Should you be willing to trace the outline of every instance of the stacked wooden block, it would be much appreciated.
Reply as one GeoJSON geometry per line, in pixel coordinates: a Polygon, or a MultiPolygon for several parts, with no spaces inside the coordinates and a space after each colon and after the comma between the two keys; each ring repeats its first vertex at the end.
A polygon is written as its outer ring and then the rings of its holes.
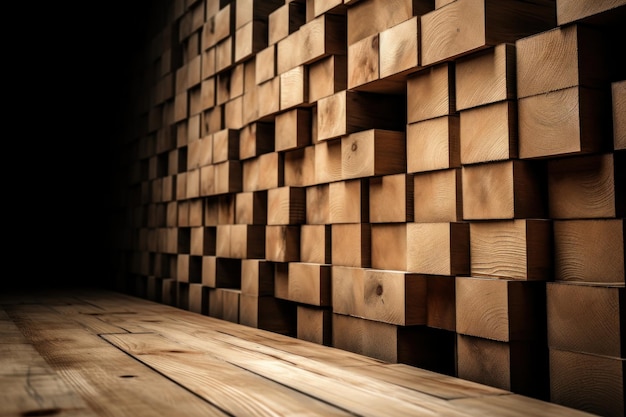
{"type": "Polygon", "coordinates": [[[129,171],[127,214],[122,235],[132,238],[121,250],[131,259],[124,278],[139,295],[204,314],[391,361],[407,363],[602,414],[624,415],[624,245],[626,117],[626,72],[609,47],[622,33],[626,1],[580,2],[576,0],[540,1],[502,0],[174,0],[165,3],[165,22],[153,37],[138,77],[144,82],[122,158],[129,171]]]}

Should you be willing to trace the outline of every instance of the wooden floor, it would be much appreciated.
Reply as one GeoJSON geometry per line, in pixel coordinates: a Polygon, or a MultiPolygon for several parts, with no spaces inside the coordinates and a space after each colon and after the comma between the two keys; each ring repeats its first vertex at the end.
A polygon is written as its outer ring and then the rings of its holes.
{"type": "Polygon", "coordinates": [[[247,416],[410,416],[530,416],[580,416],[588,414],[463,380],[399,364],[390,364],[355,354],[212,318],[113,292],[74,291],[0,295],[0,416],[247,416]]]}

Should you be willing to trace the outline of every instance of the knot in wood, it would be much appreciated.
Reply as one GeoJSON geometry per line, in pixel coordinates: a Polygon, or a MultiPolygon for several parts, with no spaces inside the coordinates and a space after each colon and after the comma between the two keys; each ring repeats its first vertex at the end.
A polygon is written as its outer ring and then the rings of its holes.
{"type": "Polygon", "coordinates": [[[376,288],[376,293],[378,296],[382,295],[383,291],[383,289],[382,285],[379,284],[376,288]]]}
{"type": "Polygon", "coordinates": [[[358,148],[358,146],[356,142],[353,142],[351,146],[351,150],[354,151],[356,151],[358,148]]]}

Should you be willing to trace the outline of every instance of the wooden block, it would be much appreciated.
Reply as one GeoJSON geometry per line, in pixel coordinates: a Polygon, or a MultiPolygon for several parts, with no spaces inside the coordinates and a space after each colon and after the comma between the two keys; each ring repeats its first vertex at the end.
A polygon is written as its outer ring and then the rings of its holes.
{"type": "Polygon", "coordinates": [[[331,277],[332,300],[333,312],[339,314],[357,317],[362,317],[364,313],[364,290],[365,268],[360,268],[339,266],[333,265],[331,277]]]}
{"type": "Polygon", "coordinates": [[[176,183],[173,176],[169,175],[162,179],[162,187],[163,185],[162,194],[162,199],[165,203],[174,200],[176,192],[175,187],[176,183]]]}
{"type": "Polygon", "coordinates": [[[322,184],[316,186],[306,187],[306,224],[315,225],[322,225],[329,224],[329,184],[322,184]]]}
{"type": "Polygon", "coordinates": [[[459,334],[457,333],[458,377],[468,380],[518,393],[522,395],[543,399],[547,399],[548,393],[548,377],[547,354],[544,346],[532,341],[521,341],[503,342],[459,334]]]}
{"type": "Polygon", "coordinates": [[[519,158],[533,158],[595,152],[612,147],[609,143],[611,136],[609,117],[611,113],[607,106],[608,102],[603,91],[579,87],[569,88],[523,98],[518,100],[518,122],[519,158]]]}
{"type": "Polygon", "coordinates": [[[456,277],[456,333],[506,342],[521,340],[540,340],[545,334],[545,284],[538,282],[519,281],[496,278],[480,278],[456,277]]]}
{"type": "Polygon", "coordinates": [[[219,291],[216,289],[208,288],[209,304],[209,316],[219,319],[223,319],[223,292],[219,291]]]}
{"type": "Polygon", "coordinates": [[[269,15],[279,7],[284,4],[284,0],[271,0],[267,1],[251,0],[236,0],[236,14],[235,27],[239,28],[251,21],[256,20],[260,20],[267,21],[269,15]]]}
{"type": "Polygon", "coordinates": [[[259,296],[273,296],[274,292],[274,264],[263,260],[247,259],[241,260],[241,285],[242,295],[259,296]]]}
{"type": "Polygon", "coordinates": [[[330,346],[332,342],[332,311],[328,309],[309,306],[307,305],[297,305],[297,338],[322,345],[330,346]]]}
{"type": "Polygon", "coordinates": [[[287,288],[285,299],[291,301],[304,304],[319,306],[330,306],[331,294],[330,286],[331,282],[330,266],[310,263],[293,262],[289,264],[287,288]]]}
{"type": "Polygon", "coordinates": [[[221,41],[215,46],[216,50],[216,72],[218,73],[227,69],[233,65],[234,63],[235,47],[234,36],[229,36],[221,41]]]}
{"type": "Polygon", "coordinates": [[[300,227],[296,225],[266,225],[265,257],[267,260],[277,262],[298,262],[300,258],[300,227]]]}
{"type": "Polygon", "coordinates": [[[242,261],[238,259],[232,259],[210,256],[202,256],[202,285],[213,288],[241,288],[241,267],[242,261]]]}
{"type": "Polygon", "coordinates": [[[409,0],[395,0],[391,1],[379,0],[369,0],[360,2],[348,8],[347,13],[348,36],[347,41],[348,45],[352,45],[357,42],[367,37],[383,31],[394,26],[410,19],[414,15],[413,10],[413,2],[409,0]]]}
{"type": "Polygon", "coordinates": [[[208,314],[208,293],[205,288],[201,283],[191,283],[189,286],[189,299],[188,301],[189,311],[199,314],[208,314]]]}
{"type": "MultiPolygon", "coordinates": [[[[282,113],[276,116],[275,123],[275,151],[284,151],[303,147],[307,145],[311,144],[311,110],[296,108],[282,113]]],[[[281,75],[281,80],[284,75],[292,73],[291,71],[281,75]]],[[[283,91],[281,86],[281,92],[283,91]]]]}
{"type": "Polygon", "coordinates": [[[470,230],[471,276],[482,276],[499,277],[526,280],[547,280],[552,279],[552,258],[551,249],[552,233],[551,220],[511,220],[513,221],[476,222],[470,223],[470,230]]]}
{"type": "Polygon", "coordinates": [[[201,199],[194,199],[189,202],[189,226],[202,226],[205,224],[203,223],[204,201],[201,199]]]}
{"type": "Polygon", "coordinates": [[[215,106],[208,110],[203,113],[203,128],[201,134],[202,136],[206,136],[216,132],[224,128],[223,125],[223,106],[215,106]]]}
{"type": "Polygon", "coordinates": [[[190,255],[215,255],[216,245],[216,231],[215,227],[192,227],[191,230],[190,255]]]}
{"type": "Polygon", "coordinates": [[[185,198],[195,198],[200,196],[200,169],[195,169],[187,172],[186,179],[186,184],[185,189],[186,191],[185,198]]]}
{"type": "Polygon", "coordinates": [[[163,303],[170,306],[174,305],[175,301],[176,287],[176,280],[172,278],[162,279],[162,294],[161,298],[163,303]]]}
{"type": "Polygon", "coordinates": [[[623,154],[617,153],[603,154],[556,159],[548,162],[548,192],[549,214],[551,218],[586,218],[623,217],[626,212],[626,199],[624,191],[624,175],[620,171],[626,159],[623,154]]]}
{"type": "Polygon", "coordinates": [[[281,187],[272,189],[267,192],[267,224],[272,225],[277,225],[300,224],[305,222],[305,202],[306,194],[304,188],[296,187],[281,187]]]}
{"type": "Polygon", "coordinates": [[[242,191],[242,168],[240,162],[231,160],[216,164],[215,165],[215,193],[220,194],[238,192],[242,191]]]}
{"type": "Polygon", "coordinates": [[[230,194],[222,195],[217,198],[217,224],[235,224],[235,200],[234,195],[230,194]]]}
{"type": "Polygon", "coordinates": [[[177,281],[181,282],[185,282],[200,283],[202,279],[202,256],[192,256],[184,254],[179,254],[177,258],[177,270],[176,277],[177,281]]]}
{"type": "Polygon", "coordinates": [[[332,257],[333,265],[343,266],[364,267],[370,267],[371,263],[371,229],[370,224],[333,224],[331,232],[332,238],[332,257]]]}
{"type": "Polygon", "coordinates": [[[455,76],[456,110],[463,110],[483,105],[512,99],[516,99],[516,75],[515,46],[511,44],[500,44],[483,52],[472,54],[457,61],[455,67],[455,76]]]}
{"type": "Polygon", "coordinates": [[[243,160],[257,156],[265,153],[272,152],[274,149],[275,128],[273,123],[256,122],[245,126],[239,133],[240,142],[239,147],[239,159],[243,160]]]}
{"type": "Polygon", "coordinates": [[[280,74],[280,109],[285,110],[297,106],[308,105],[308,83],[309,79],[308,74],[308,68],[304,64],[284,72],[280,74]]]}
{"type": "Polygon", "coordinates": [[[407,172],[411,173],[416,172],[421,172],[452,168],[460,166],[460,125],[458,116],[444,116],[407,125],[406,134],[407,172]]]}
{"type": "Polygon", "coordinates": [[[325,13],[336,14],[345,14],[345,6],[343,6],[343,0],[306,0],[307,20],[309,21],[325,13]]]}
{"type": "Polygon", "coordinates": [[[262,225],[250,225],[238,224],[236,225],[231,225],[230,238],[230,257],[242,259],[251,258],[263,258],[265,255],[265,227],[262,225]]]}
{"type": "Polygon", "coordinates": [[[426,326],[433,328],[456,332],[456,314],[455,277],[430,275],[426,277],[427,292],[426,301],[426,326]]]}
{"type": "Polygon", "coordinates": [[[369,190],[367,180],[351,180],[347,181],[342,181],[334,182],[329,184],[329,217],[330,223],[336,224],[343,223],[365,223],[369,222],[369,190]]]}
{"type": "Polygon", "coordinates": [[[550,400],[558,404],[598,415],[613,416],[620,416],[625,414],[625,406],[626,400],[624,396],[625,376],[625,360],[621,358],[614,358],[591,355],[554,349],[549,349],[550,373],[550,400]]]}
{"type": "Polygon", "coordinates": [[[623,219],[592,219],[588,220],[554,221],[554,246],[555,280],[572,282],[625,283],[625,253],[624,244],[625,228],[623,219]]]}
{"type": "Polygon", "coordinates": [[[222,319],[234,323],[239,323],[239,308],[241,291],[237,289],[218,288],[214,291],[222,293],[221,297],[222,301],[222,319]]]}
{"type": "Polygon", "coordinates": [[[275,45],[271,45],[261,50],[256,54],[255,75],[255,83],[258,85],[273,78],[277,75],[276,70],[276,49],[275,45]]]}
{"type": "Polygon", "coordinates": [[[462,0],[457,2],[452,2],[421,17],[421,64],[425,66],[462,55],[478,49],[502,43],[511,43],[518,39],[529,35],[547,30],[555,26],[554,4],[548,1],[536,2],[530,5],[523,1],[516,0],[505,6],[499,2],[491,0],[474,1],[462,0]]]}
{"type": "Polygon", "coordinates": [[[469,272],[469,224],[465,223],[412,223],[407,225],[406,236],[407,241],[406,245],[407,271],[437,275],[450,275],[465,274],[469,272]]]}
{"type": "Polygon", "coordinates": [[[321,225],[302,225],[300,232],[300,262],[322,264],[331,264],[331,229],[330,225],[319,224],[321,225]]]}
{"type": "Polygon", "coordinates": [[[324,183],[328,183],[342,179],[342,148],[340,140],[330,140],[315,144],[315,183],[319,184],[324,183]]]}
{"type": "Polygon", "coordinates": [[[557,21],[557,25],[561,26],[562,25],[580,20],[605,12],[612,11],[622,5],[626,4],[623,0],[602,0],[589,3],[582,3],[571,0],[559,0],[556,5],[557,21]]]}
{"type": "Polygon", "coordinates": [[[318,101],[317,121],[318,140],[326,140],[369,129],[376,129],[400,131],[404,129],[405,124],[403,115],[404,109],[404,102],[399,100],[400,96],[350,91],[342,91],[331,96],[323,98],[318,101]]]}
{"type": "Polygon", "coordinates": [[[621,150],[626,149],[626,81],[620,81],[611,83],[612,98],[613,132],[613,148],[616,150],[621,150]]]}
{"type": "Polygon", "coordinates": [[[186,91],[183,91],[175,96],[174,101],[174,121],[179,122],[185,120],[188,116],[188,95],[186,91]]]}
{"type": "Polygon", "coordinates": [[[351,134],[341,139],[341,153],[342,165],[341,170],[343,179],[361,178],[382,175],[387,175],[405,172],[406,168],[406,141],[404,132],[374,129],[351,134]]]}
{"type": "Polygon", "coordinates": [[[414,207],[413,221],[418,222],[434,223],[441,222],[456,222],[462,220],[463,216],[462,191],[462,182],[461,169],[449,169],[413,175],[412,177],[414,189],[413,193],[414,207]]]}
{"type": "Polygon", "coordinates": [[[253,20],[236,29],[234,39],[235,39],[234,52],[234,62],[238,63],[242,62],[268,46],[267,39],[267,22],[260,20],[253,20]]]}
{"type": "Polygon", "coordinates": [[[308,74],[309,78],[308,85],[308,98],[311,103],[315,102],[321,98],[326,97],[347,89],[347,57],[344,55],[332,55],[319,60],[309,65],[309,69],[308,74]]]}
{"type": "Polygon", "coordinates": [[[337,15],[327,14],[318,17],[302,26],[298,30],[277,43],[277,72],[281,74],[291,69],[301,65],[309,64],[326,56],[335,54],[341,55],[346,53],[346,31],[345,16],[337,15]],[[307,48],[302,48],[301,45],[307,45],[307,48]]]}
{"type": "Polygon", "coordinates": [[[374,177],[369,180],[369,222],[374,223],[405,222],[412,222],[414,213],[413,198],[414,187],[413,182],[413,176],[401,174],[374,177]]]}
{"type": "Polygon", "coordinates": [[[239,131],[232,129],[224,129],[217,132],[212,135],[213,147],[213,163],[215,164],[226,161],[239,159],[239,131]]]}
{"type": "Polygon", "coordinates": [[[202,45],[203,43],[205,50],[217,44],[224,39],[233,34],[235,21],[234,17],[235,7],[228,4],[213,15],[207,15],[207,21],[202,32],[203,36],[202,45]]]}
{"type": "Polygon", "coordinates": [[[284,182],[286,186],[294,186],[299,187],[310,186],[316,184],[315,171],[315,146],[308,146],[284,152],[284,182]]]}
{"type": "Polygon", "coordinates": [[[304,24],[306,23],[306,8],[304,3],[300,2],[289,2],[279,7],[271,13],[268,18],[268,43],[271,45],[275,44],[300,28],[304,24]]]}
{"type": "Polygon", "coordinates": [[[218,225],[216,229],[216,255],[220,257],[231,258],[231,246],[230,242],[232,229],[231,225],[218,225]]]}
{"type": "Polygon", "coordinates": [[[245,125],[244,128],[250,124],[256,122],[259,117],[259,111],[258,104],[259,100],[258,95],[259,88],[255,84],[255,86],[244,93],[242,100],[243,100],[242,109],[243,113],[242,118],[245,125]]]}
{"type": "Polygon", "coordinates": [[[189,61],[188,66],[188,88],[195,87],[199,85],[202,79],[202,75],[201,73],[202,69],[201,64],[202,56],[199,54],[189,61]]]}
{"type": "Polygon", "coordinates": [[[412,123],[434,118],[453,114],[455,111],[455,102],[454,65],[450,63],[443,63],[426,69],[410,76],[407,80],[407,122],[412,123]]]}
{"type": "Polygon", "coordinates": [[[210,196],[216,194],[215,183],[215,165],[208,165],[200,168],[200,196],[210,196]]]}
{"type": "Polygon", "coordinates": [[[517,68],[517,97],[521,98],[576,86],[592,88],[599,88],[605,85],[609,78],[606,51],[603,46],[605,41],[599,31],[588,26],[578,25],[571,25],[564,27],[560,27],[518,40],[515,44],[517,68]],[[536,76],[538,65],[545,69],[540,77],[536,76]]]}
{"type": "Polygon", "coordinates": [[[403,75],[416,70],[420,68],[418,59],[419,55],[419,21],[417,16],[381,32],[379,37],[380,49],[380,78],[387,78],[392,76],[403,75]]]}
{"type": "Polygon", "coordinates": [[[621,330],[624,325],[624,286],[604,286],[563,283],[547,283],[547,302],[548,346],[553,349],[618,358],[624,358],[626,354],[626,347],[621,330]]]}
{"type": "Polygon", "coordinates": [[[202,79],[206,79],[215,75],[216,67],[216,47],[210,47],[202,53],[202,62],[201,75],[202,79]]]}
{"type": "Polygon", "coordinates": [[[541,166],[530,164],[526,161],[510,160],[509,161],[467,166],[462,167],[463,197],[463,212],[465,220],[478,219],[541,218],[545,216],[545,206],[542,196],[541,182],[543,177],[541,173],[541,166]]]}
{"type": "Polygon", "coordinates": [[[207,137],[196,140],[188,144],[187,151],[187,169],[193,169],[212,164],[213,159],[213,140],[212,136],[207,136],[207,137]]]}
{"type": "Polygon", "coordinates": [[[347,86],[349,90],[375,81],[380,79],[379,52],[379,34],[377,33],[364,38],[348,46],[348,59],[347,63],[348,75],[347,86]]]}
{"type": "Polygon", "coordinates": [[[259,225],[267,223],[267,191],[257,191],[255,192],[247,192],[239,193],[235,196],[236,200],[235,219],[236,223],[241,224],[255,224],[259,225]]]}
{"type": "Polygon", "coordinates": [[[240,310],[239,314],[240,324],[252,327],[267,330],[276,333],[292,336],[295,334],[296,320],[296,304],[277,299],[272,296],[261,296],[247,295],[242,293],[240,296],[240,310]]]}
{"type": "Polygon", "coordinates": [[[403,271],[407,269],[407,230],[407,224],[371,224],[371,267],[377,269],[396,270],[403,271]]]}
{"type": "Polygon", "coordinates": [[[224,128],[234,129],[238,130],[242,128],[244,124],[243,119],[243,97],[241,96],[237,98],[230,100],[225,104],[224,109],[224,128]]]}
{"type": "Polygon", "coordinates": [[[271,152],[259,156],[255,158],[244,161],[243,166],[243,191],[250,191],[267,190],[272,188],[276,188],[283,185],[283,177],[284,164],[282,156],[279,153],[271,152]],[[263,175],[259,175],[262,171],[263,175]]]}
{"type": "Polygon", "coordinates": [[[512,159],[517,158],[517,107],[515,101],[504,101],[462,111],[460,113],[460,148],[461,164],[467,164],[512,159]]]}
{"type": "Polygon", "coordinates": [[[275,77],[270,80],[266,81],[259,85],[257,100],[258,99],[257,107],[258,105],[259,118],[266,118],[277,113],[280,109],[280,77],[275,77]]]}

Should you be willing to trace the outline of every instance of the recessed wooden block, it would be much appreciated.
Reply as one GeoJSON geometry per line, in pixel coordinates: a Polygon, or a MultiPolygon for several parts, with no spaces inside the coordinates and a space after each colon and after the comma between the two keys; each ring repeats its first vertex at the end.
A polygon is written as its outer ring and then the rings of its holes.
{"type": "Polygon", "coordinates": [[[333,265],[343,266],[364,267],[369,267],[371,264],[371,228],[369,224],[333,224],[331,233],[332,235],[332,257],[333,265]]]}
{"type": "Polygon", "coordinates": [[[456,109],[461,110],[516,98],[516,83],[515,47],[511,44],[500,44],[481,53],[473,54],[458,60],[455,66],[455,77],[456,109]]]}
{"type": "Polygon", "coordinates": [[[338,266],[332,265],[332,304],[334,313],[358,317],[362,317],[364,313],[363,309],[364,307],[364,287],[365,269],[363,268],[338,266]]]}
{"type": "Polygon", "coordinates": [[[186,178],[186,182],[185,191],[186,191],[185,198],[189,199],[199,197],[200,195],[200,169],[195,169],[187,172],[186,178]]]}
{"type": "Polygon", "coordinates": [[[181,282],[185,282],[200,283],[202,279],[202,256],[194,256],[183,254],[179,254],[177,258],[177,270],[176,277],[177,281],[181,282]]]}
{"type": "Polygon", "coordinates": [[[610,283],[624,283],[626,269],[624,239],[626,232],[623,219],[592,219],[588,220],[554,221],[554,243],[555,281],[610,283]]]}
{"type": "Polygon", "coordinates": [[[314,307],[306,305],[297,305],[297,339],[306,340],[317,344],[330,346],[332,342],[332,311],[328,309],[314,307]]]}
{"type": "Polygon", "coordinates": [[[409,77],[407,81],[407,122],[412,123],[447,115],[453,114],[455,109],[454,66],[452,63],[444,63],[423,70],[409,77]]]}
{"type": "Polygon", "coordinates": [[[626,400],[625,395],[625,359],[598,356],[581,353],[565,351],[551,348],[549,352],[550,372],[550,400],[555,403],[603,416],[624,416],[626,400]]]}
{"type": "Polygon", "coordinates": [[[272,225],[277,225],[300,224],[305,222],[305,210],[306,206],[305,201],[306,196],[305,189],[300,187],[281,187],[272,189],[267,192],[267,200],[268,204],[267,213],[267,224],[272,225]]]}
{"type": "Polygon", "coordinates": [[[515,101],[504,101],[466,110],[460,111],[460,155],[462,164],[468,164],[517,158],[517,107],[515,101]]]}
{"type": "Polygon", "coordinates": [[[349,46],[367,37],[385,30],[410,19],[415,15],[424,14],[424,10],[419,13],[414,13],[413,6],[414,1],[406,0],[371,0],[367,1],[362,1],[348,8],[347,13],[348,36],[347,42],[349,46]]]}
{"type": "Polygon", "coordinates": [[[618,358],[624,358],[626,354],[626,344],[621,330],[624,326],[625,314],[624,286],[604,286],[563,283],[547,283],[547,306],[548,344],[550,348],[574,352],[585,353],[618,358]]]}
{"type": "Polygon", "coordinates": [[[379,129],[400,131],[404,129],[405,122],[403,117],[404,103],[399,96],[350,91],[343,91],[318,100],[317,119],[318,140],[326,140],[368,129],[379,129]]]}
{"type": "Polygon", "coordinates": [[[467,274],[469,270],[469,224],[465,223],[408,223],[406,231],[406,252],[407,262],[406,271],[437,275],[450,275],[467,274]]]}
{"type": "Polygon", "coordinates": [[[252,327],[267,330],[276,333],[293,336],[295,332],[296,322],[296,305],[293,303],[277,299],[272,296],[261,296],[247,295],[242,293],[240,296],[240,306],[239,319],[240,324],[252,327]]]}
{"type": "Polygon", "coordinates": [[[256,192],[247,192],[239,193],[235,196],[236,200],[235,219],[236,223],[241,224],[267,224],[267,191],[258,191],[256,192]]]}
{"type": "Polygon", "coordinates": [[[241,289],[243,295],[262,296],[273,296],[274,292],[274,264],[263,260],[247,259],[241,260],[241,289]]]}
{"type": "Polygon", "coordinates": [[[513,220],[511,221],[475,222],[470,223],[470,230],[471,276],[486,276],[519,279],[524,280],[552,280],[552,225],[550,220],[513,220]]]}
{"type": "Polygon", "coordinates": [[[369,179],[369,222],[374,223],[407,222],[412,222],[414,213],[413,202],[413,196],[414,188],[412,175],[400,174],[377,177],[369,179]]]}
{"type": "Polygon", "coordinates": [[[300,258],[300,227],[292,225],[268,225],[266,228],[266,238],[265,247],[266,253],[265,258],[270,261],[281,262],[298,262],[300,258]]]}
{"type": "Polygon", "coordinates": [[[242,168],[240,163],[237,159],[216,164],[215,165],[215,190],[216,194],[234,193],[242,191],[242,168]]]}
{"type": "Polygon", "coordinates": [[[329,224],[329,184],[322,184],[316,186],[306,187],[306,223],[313,225],[322,225],[329,224]]]}
{"type": "Polygon", "coordinates": [[[308,65],[309,70],[308,73],[309,78],[308,87],[308,98],[311,103],[315,102],[321,98],[326,97],[347,89],[347,57],[344,55],[332,55],[308,65]]]}
{"type": "Polygon", "coordinates": [[[406,154],[407,162],[406,166],[409,173],[431,171],[441,169],[445,169],[460,166],[460,141],[459,116],[445,116],[409,124],[406,128],[406,154]]]}
{"type": "Polygon", "coordinates": [[[620,217],[626,215],[626,199],[624,189],[624,176],[622,167],[626,161],[625,155],[618,153],[603,154],[556,159],[548,162],[548,191],[549,213],[551,218],[587,218],[620,217]]]}
{"type": "Polygon", "coordinates": [[[292,33],[298,30],[302,25],[306,23],[306,8],[304,3],[300,2],[289,2],[279,7],[268,16],[268,41],[270,45],[274,44],[285,38],[292,33]]]}
{"type": "Polygon", "coordinates": [[[271,0],[267,1],[249,0],[236,0],[235,28],[239,28],[252,20],[262,20],[267,21],[269,15],[285,2],[282,0],[271,0]]]}
{"type": "Polygon", "coordinates": [[[518,122],[519,158],[535,158],[573,154],[597,152],[610,147],[608,142],[611,137],[609,117],[611,113],[607,106],[606,95],[604,91],[582,87],[569,88],[519,99],[518,104],[518,122]]]}
{"type": "Polygon", "coordinates": [[[332,140],[328,141],[325,141],[315,144],[315,181],[317,184],[328,183],[341,180],[342,178],[342,149],[341,140],[332,140]]]}
{"type": "Polygon", "coordinates": [[[382,269],[403,271],[407,269],[407,241],[406,236],[407,224],[371,224],[371,267],[378,269],[382,269]]]}
{"type": "Polygon", "coordinates": [[[334,224],[343,223],[367,223],[369,218],[368,187],[367,180],[351,180],[349,181],[342,181],[334,182],[329,184],[329,221],[334,224]]]}
{"type": "Polygon", "coordinates": [[[222,293],[221,297],[222,303],[222,314],[221,319],[234,323],[239,323],[239,319],[240,299],[241,291],[237,289],[225,288],[218,288],[214,291],[222,293]]]}
{"type": "Polygon", "coordinates": [[[323,264],[331,264],[331,226],[329,225],[319,224],[321,225],[302,225],[300,233],[300,256],[301,262],[323,264]]]}
{"type": "Polygon", "coordinates": [[[301,65],[308,64],[325,57],[329,55],[337,54],[341,55],[346,53],[346,17],[339,15],[325,14],[314,19],[303,25],[299,29],[282,40],[277,43],[277,72],[281,74],[291,69],[301,65]],[[307,45],[307,48],[302,48],[301,45],[307,45]]]}
{"type": "Polygon", "coordinates": [[[330,306],[331,296],[330,282],[331,278],[331,269],[330,265],[324,265],[309,263],[294,262],[289,264],[287,289],[284,298],[287,300],[310,305],[321,306],[330,306]]]}
{"type": "Polygon", "coordinates": [[[393,27],[381,32],[379,41],[380,45],[380,78],[385,78],[419,69],[419,22],[418,17],[414,17],[393,27]]]}
{"type": "Polygon", "coordinates": [[[510,160],[505,162],[496,162],[462,167],[463,203],[463,214],[465,220],[490,219],[532,218],[543,218],[545,211],[541,188],[542,182],[541,167],[533,164],[529,161],[510,160]]]}
{"type": "Polygon", "coordinates": [[[406,172],[405,150],[406,144],[405,133],[398,131],[394,131],[374,129],[351,134],[341,139],[341,173],[343,179],[361,178],[381,175],[385,175],[406,172]]]}
{"type": "Polygon", "coordinates": [[[437,276],[432,275],[426,276],[427,288],[426,311],[426,326],[443,330],[456,331],[456,314],[455,277],[447,276],[437,276]]]}
{"type": "Polygon", "coordinates": [[[540,282],[518,281],[496,278],[482,278],[456,277],[456,333],[506,342],[517,340],[536,340],[545,337],[545,285],[540,282]]]}
{"type": "Polygon", "coordinates": [[[207,289],[209,301],[209,316],[219,319],[223,319],[223,292],[219,291],[214,288],[207,289]]]}
{"type": "Polygon", "coordinates": [[[606,50],[603,46],[605,42],[600,31],[589,26],[581,25],[570,25],[563,27],[559,27],[531,36],[519,40],[515,43],[517,68],[517,97],[521,98],[576,86],[599,88],[605,84],[609,79],[606,50]],[[537,76],[537,69],[540,65],[542,69],[541,76],[537,76]]]}
{"type": "Polygon", "coordinates": [[[457,334],[458,377],[490,386],[541,399],[547,399],[548,393],[548,373],[547,354],[545,346],[532,341],[521,341],[503,342],[487,339],[457,334]]]}
{"type": "Polygon", "coordinates": [[[202,256],[202,285],[213,288],[241,288],[241,267],[242,261],[238,259],[231,259],[212,256],[202,256]]]}
{"type": "Polygon", "coordinates": [[[619,81],[611,84],[612,97],[613,131],[613,148],[616,150],[621,150],[626,149],[626,81],[619,81]]]}
{"type": "Polygon", "coordinates": [[[413,202],[414,210],[413,221],[418,222],[434,223],[443,222],[456,222],[462,220],[463,216],[462,193],[462,180],[461,169],[449,169],[417,174],[413,175],[413,202]]]}
{"type": "Polygon", "coordinates": [[[303,147],[307,145],[311,144],[311,114],[310,110],[297,108],[277,115],[275,119],[275,151],[284,151],[303,147]]]}
{"type": "Polygon", "coordinates": [[[215,227],[192,227],[191,230],[190,255],[215,255],[216,243],[216,231],[215,227]]]}
{"type": "Polygon", "coordinates": [[[213,145],[213,163],[223,162],[229,160],[236,160],[239,156],[239,131],[232,129],[224,129],[217,132],[212,135],[213,145]]]}
{"type": "Polygon", "coordinates": [[[280,74],[280,109],[283,110],[289,109],[296,106],[306,105],[308,102],[308,83],[309,79],[308,74],[308,67],[301,65],[284,72],[280,74]]]}
{"type": "Polygon", "coordinates": [[[462,0],[450,3],[421,17],[421,64],[425,66],[468,53],[474,50],[501,43],[510,43],[520,38],[549,29],[555,26],[554,4],[549,1],[542,1],[534,2],[531,6],[524,1],[515,0],[504,5],[500,2],[493,0],[462,0]]]}
{"type": "Polygon", "coordinates": [[[557,25],[562,25],[584,19],[604,12],[611,11],[626,3],[624,0],[600,0],[589,3],[585,2],[579,2],[575,0],[559,0],[557,3],[556,14],[557,12],[557,25]]]}
{"type": "Polygon", "coordinates": [[[234,62],[237,63],[241,62],[249,58],[254,54],[262,50],[268,46],[267,39],[267,22],[260,20],[253,20],[236,29],[234,36],[235,42],[234,62]]]}
{"type": "Polygon", "coordinates": [[[188,301],[189,311],[194,312],[200,314],[208,314],[208,294],[205,290],[205,287],[200,283],[191,283],[189,286],[189,299],[188,301]]]}
{"type": "Polygon", "coordinates": [[[364,85],[380,79],[379,56],[379,34],[377,33],[364,38],[348,46],[347,63],[348,76],[347,83],[347,88],[350,89],[364,85]]]}
{"type": "Polygon", "coordinates": [[[240,142],[239,147],[239,159],[244,160],[266,153],[272,152],[274,149],[274,143],[275,129],[273,123],[256,122],[245,126],[239,133],[240,142]]]}
{"type": "Polygon", "coordinates": [[[259,118],[266,118],[276,113],[280,110],[280,78],[278,76],[264,82],[258,86],[257,102],[259,118]]]}
{"type": "Polygon", "coordinates": [[[265,227],[262,225],[241,225],[231,225],[230,238],[230,257],[242,259],[251,258],[264,258],[265,254],[265,227]]]}
{"type": "Polygon", "coordinates": [[[308,146],[284,152],[284,184],[287,186],[295,186],[299,187],[308,186],[316,184],[315,175],[315,146],[308,146]]]}

